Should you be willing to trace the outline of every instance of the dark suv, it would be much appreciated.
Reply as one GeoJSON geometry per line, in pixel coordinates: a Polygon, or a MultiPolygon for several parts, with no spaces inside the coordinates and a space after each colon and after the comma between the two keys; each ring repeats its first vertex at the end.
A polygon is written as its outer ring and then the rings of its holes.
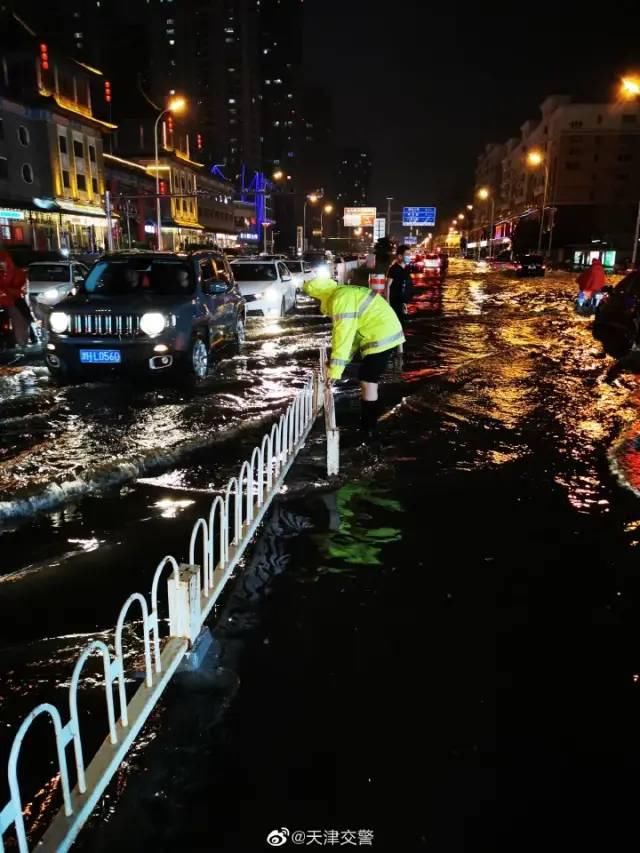
{"type": "Polygon", "coordinates": [[[182,375],[198,382],[205,379],[214,352],[229,343],[239,349],[244,340],[245,303],[237,288],[229,264],[221,251],[203,250],[187,254],[163,252],[120,252],[107,254],[94,264],[78,293],[57,304],[49,319],[50,331],[46,359],[50,372],[59,379],[96,378],[114,372],[182,375]]]}

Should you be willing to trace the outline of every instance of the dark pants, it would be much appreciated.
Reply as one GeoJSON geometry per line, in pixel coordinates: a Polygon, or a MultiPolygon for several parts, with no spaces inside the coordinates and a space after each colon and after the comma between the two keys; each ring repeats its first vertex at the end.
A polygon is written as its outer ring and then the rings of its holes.
{"type": "Polygon", "coordinates": [[[391,300],[390,304],[402,326],[404,327],[406,320],[406,314],[404,313],[404,309],[405,303],[401,300],[391,300]]]}
{"type": "Polygon", "coordinates": [[[364,356],[361,362],[359,372],[359,379],[361,382],[374,383],[379,383],[381,377],[395,348],[391,348],[382,352],[364,356]]]}
{"type": "Polygon", "coordinates": [[[16,345],[23,346],[27,344],[29,339],[29,324],[16,302],[6,308],[11,320],[16,345]]]}

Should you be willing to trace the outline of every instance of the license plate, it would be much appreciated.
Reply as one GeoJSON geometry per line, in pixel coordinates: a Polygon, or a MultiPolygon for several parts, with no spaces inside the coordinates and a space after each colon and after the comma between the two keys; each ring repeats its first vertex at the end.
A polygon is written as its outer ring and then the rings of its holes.
{"type": "Polygon", "coordinates": [[[117,364],[121,363],[121,353],[119,350],[101,349],[80,349],[80,362],[84,364],[117,364]]]}

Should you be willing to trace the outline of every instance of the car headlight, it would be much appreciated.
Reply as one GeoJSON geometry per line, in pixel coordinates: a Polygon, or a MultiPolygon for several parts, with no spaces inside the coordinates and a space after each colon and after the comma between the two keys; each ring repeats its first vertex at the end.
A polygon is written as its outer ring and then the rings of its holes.
{"type": "Polygon", "coordinates": [[[277,288],[273,286],[268,287],[264,293],[264,298],[270,301],[276,301],[280,298],[280,294],[277,288]]]}
{"type": "Polygon", "coordinates": [[[316,269],[316,278],[331,278],[331,272],[329,266],[326,264],[319,264],[316,269]]]}
{"type": "Polygon", "coordinates": [[[50,316],[49,320],[50,328],[54,333],[61,334],[65,332],[68,328],[70,319],[69,315],[63,312],[53,312],[50,316]]]}
{"type": "Polygon", "coordinates": [[[140,320],[140,329],[146,334],[151,337],[159,335],[165,328],[167,323],[167,319],[163,314],[155,312],[151,312],[143,314],[140,320]]]}
{"type": "Polygon", "coordinates": [[[55,302],[60,298],[60,294],[58,288],[49,288],[42,292],[41,297],[43,301],[51,302],[55,302]]]}

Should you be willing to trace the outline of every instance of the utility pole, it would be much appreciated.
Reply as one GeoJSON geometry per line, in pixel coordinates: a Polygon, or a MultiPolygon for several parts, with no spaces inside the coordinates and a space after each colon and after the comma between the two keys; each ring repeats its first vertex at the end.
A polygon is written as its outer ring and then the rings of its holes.
{"type": "Polygon", "coordinates": [[[632,269],[635,269],[636,265],[638,246],[638,241],[640,237],[640,202],[639,202],[634,234],[634,240],[633,245],[631,265],[632,269]]]}
{"type": "Polygon", "coordinates": [[[391,202],[393,201],[393,197],[386,197],[387,205],[387,238],[390,239],[391,237],[391,202]]]}
{"type": "Polygon", "coordinates": [[[105,209],[107,224],[107,244],[109,251],[113,251],[113,228],[112,215],[111,194],[109,190],[105,190],[105,209]]]}

